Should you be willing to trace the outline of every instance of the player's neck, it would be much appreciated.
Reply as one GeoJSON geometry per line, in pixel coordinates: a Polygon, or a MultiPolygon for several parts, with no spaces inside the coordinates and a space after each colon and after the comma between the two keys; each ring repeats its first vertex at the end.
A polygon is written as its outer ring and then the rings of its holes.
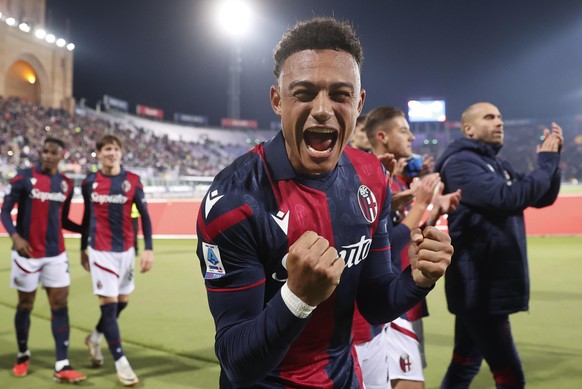
{"type": "Polygon", "coordinates": [[[110,176],[114,176],[120,174],[121,170],[121,166],[103,166],[101,170],[102,174],[110,176]]]}

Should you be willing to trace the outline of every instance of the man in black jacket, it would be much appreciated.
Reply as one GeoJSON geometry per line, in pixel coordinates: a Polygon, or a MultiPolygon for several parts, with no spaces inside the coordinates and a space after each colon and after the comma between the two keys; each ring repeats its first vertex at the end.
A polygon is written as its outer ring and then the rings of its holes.
{"type": "Polygon", "coordinates": [[[448,217],[449,231],[455,251],[451,265],[447,271],[445,287],[449,311],[455,315],[455,345],[452,360],[440,388],[468,388],[474,376],[478,373],[482,360],[486,360],[492,372],[497,388],[524,388],[525,379],[519,356],[510,331],[509,313],[528,310],[529,296],[529,279],[523,211],[530,206],[540,208],[553,204],[559,192],[561,176],[559,168],[560,152],[563,139],[562,130],[556,123],[552,123],[552,129],[544,129],[544,139],[537,149],[537,168],[528,174],[516,173],[509,163],[496,156],[503,144],[504,137],[503,120],[497,107],[489,103],[477,103],[466,109],[461,118],[462,133],[466,136],[450,144],[438,162],[435,170],[440,172],[446,194],[461,189],[463,194],[459,208],[448,217]]]}

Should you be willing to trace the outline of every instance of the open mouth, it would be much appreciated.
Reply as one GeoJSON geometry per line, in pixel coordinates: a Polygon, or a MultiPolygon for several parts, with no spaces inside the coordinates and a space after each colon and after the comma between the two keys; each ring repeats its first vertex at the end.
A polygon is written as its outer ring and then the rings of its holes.
{"type": "Polygon", "coordinates": [[[333,149],[337,141],[338,137],[337,131],[330,129],[320,129],[316,130],[308,130],[303,133],[304,141],[309,151],[316,155],[320,154],[322,155],[330,153],[333,149]]]}

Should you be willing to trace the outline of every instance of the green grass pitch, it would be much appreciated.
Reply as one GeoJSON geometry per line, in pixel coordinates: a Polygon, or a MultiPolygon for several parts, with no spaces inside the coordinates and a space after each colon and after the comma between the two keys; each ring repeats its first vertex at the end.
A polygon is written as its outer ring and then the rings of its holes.
{"type": "MultiPolygon", "coordinates": [[[[214,327],[208,308],[193,240],[156,240],[154,269],[149,273],[136,275],[136,289],[120,319],[121,332],[126,353],[141,382],[139,387],[160,388],[217,388],[219,370],[213,350],[214,327]]],[[[582,239],[578,237],[535,237],[528,240],[532,281],[532,297],[529,312],[512,315],[512,328],[524,366],[529,388],[579,388],[582,381],[582,308],[582,239]]],[[[39,289],[33,313],[29,345],[32,352],[30,375],[24,378],[13,378],[10,371],[15,358],[16,349],[13,321],[16,292],[8,287],[10,272],[10,240],[0,237],[0,388],[52,388],[57,386],[51,377],[54,366],[54,346],[50,330],[49,311],[45,292],[39,289]]],[[[75,368],[88,374],[90,378],[77,386],[100,388],[120,388],[111,357],[105,348],[105,365],[99,369],[90,368],[86,349],[83,343],[84,336],[95,325],[99,312],[96,298],[92,294],[89,275],[79,264],[78,239],[67,239],[72,279],[69,302],[71,326],[70,360],[75,368]]],[[[452,352],[453,317],[446,311],[442,281],[429,296],[430,317],[424,321],[428,366],[425,372],[427,389],[438,388],[452,352]]],[[[484,389],[493,387],[487,365],[483,364],[481,371],[471,388],[484,389]]]]}

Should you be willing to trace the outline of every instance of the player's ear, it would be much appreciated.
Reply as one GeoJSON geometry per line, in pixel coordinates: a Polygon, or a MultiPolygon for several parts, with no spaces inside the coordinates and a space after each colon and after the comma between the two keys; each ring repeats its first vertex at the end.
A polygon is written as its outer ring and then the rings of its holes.
{"type": "Polygon", "coordinates": [[[277,85],[272,85],[270,89],[270,99],[272,108],[274,112],[277,116],[281,116],[281,102],[280,89],[277,85]]]}
{"type": "Polygon", "coordinates": [[[377,130],[375,135],[377,139],[380,144],[385,145],[388,143],[388,138],[386,132],[379,130],[378,132],[377,130]]]}
{"type": "Polygon", "coordinates": [[[364,104],[366,95],[366,91],[363,89],[361,89],[360,92],[359,99],[357,107],[358,113],[358,115],[360,115],[363,109],[364,104]]]}

